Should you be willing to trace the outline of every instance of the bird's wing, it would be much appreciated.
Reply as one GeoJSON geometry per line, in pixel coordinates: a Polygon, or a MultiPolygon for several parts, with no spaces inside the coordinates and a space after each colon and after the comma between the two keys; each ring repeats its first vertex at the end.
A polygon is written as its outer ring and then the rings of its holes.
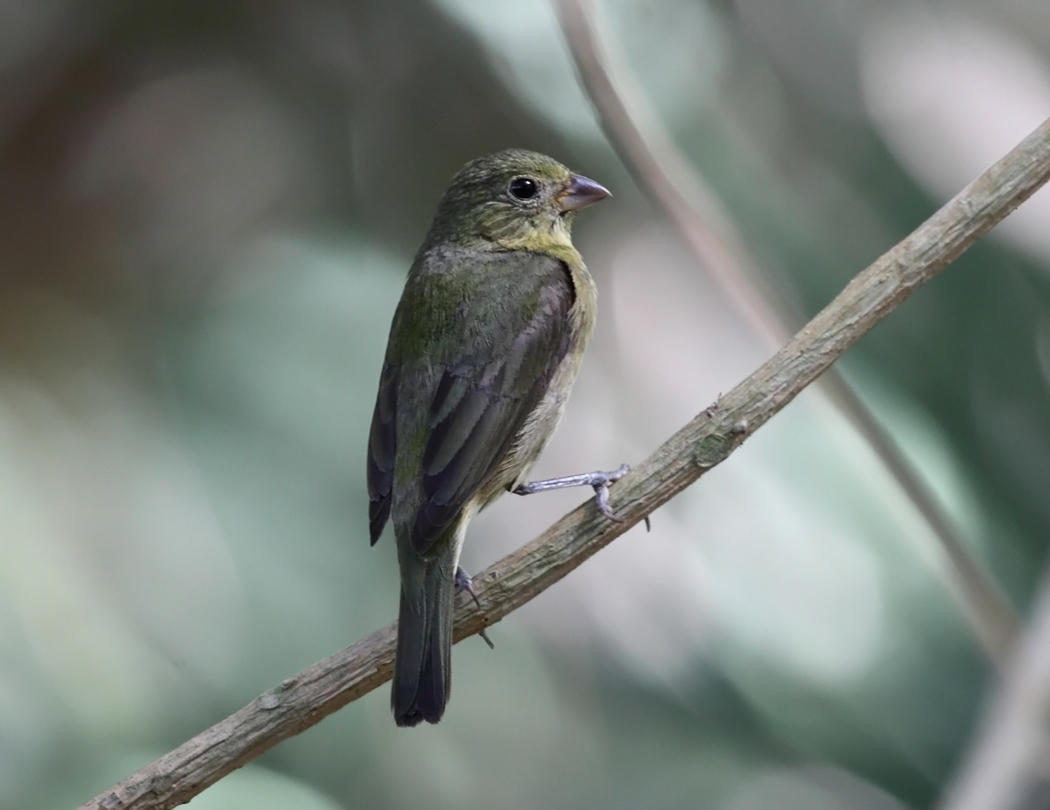
{"type": "Polygon", "coordinates": [[[369,509],[370,539],[372,546],[379,539],[390,513],[396,443],[394,422],[398,379],[398,369],[388,361],[384,363],[369,435],[367,462],[367,483],[370,501],[369,509]]]}
{"type": "MultiPolygon", "coordinates": [[[[473,259],[471,268],[457,268],[457,273],[477,272],[481,283],[469,285],[470,295],[457,303],[453,316],[444,320],[440,337],[430,341],[425,360],[391,363],[387,385],[382,385],[370,445],[370,479],[382,485],[373,488],[372,531],[376,537],[390,510],[396,432],[419,436],[421,480],[410,544],[422,555],[432,548],[469,500],[493,476],[518,437],[528,417],[543,397],[554,373],[568,351],[571,340],[569,312],[575,297],[569,269],[556,257],[512,251],[473,259]],[[397,398],[416,398],[422,424],[410,424],[398,415],[397,398]],[[388,430],[385,415],[393,415],[388,430]]],[[[416,293],[423,301],[429,296],[425,282],[416,293]]],[[[413,302],[403,303],[409,318],[413,302]]]]}

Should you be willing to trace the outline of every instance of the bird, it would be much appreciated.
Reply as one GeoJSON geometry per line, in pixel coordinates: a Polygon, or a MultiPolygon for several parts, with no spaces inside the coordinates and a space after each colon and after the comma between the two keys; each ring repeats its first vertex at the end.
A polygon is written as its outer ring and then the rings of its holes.
{"type": "Polygon", "coordinates": [[[458,562],[468,524],[477,512],[507,490],[520,494],[585,483],[596,489],[600,509],[608,515],[608,485],[627,469],[525,483],[527,474],[558,425],[595,324],[597,297],[596,285],[570,237],[576,211],[611,195],[603,186],[542,153],[510,148],[468,162],[454,175],[442,197],[429,230],[411,265],[390,329],[367,446],[367,479],[371,544],[375,545],[389,519],[395,532],[401,585],[391,708],[398,727],[439,722],[450,697],[452,620],[457,589],[474,591],[458,562]]]}

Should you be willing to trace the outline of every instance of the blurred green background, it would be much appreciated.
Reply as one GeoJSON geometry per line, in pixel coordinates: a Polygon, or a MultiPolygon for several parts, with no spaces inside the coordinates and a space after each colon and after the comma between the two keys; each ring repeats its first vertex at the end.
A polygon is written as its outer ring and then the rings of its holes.
{"type": "MultiPolygon", "coordinates": [[[[368,548],[363,451],[387,330],[406,270],[446,181],[467,158],[511,145],[542,150],[610,187],[616,197],[578,217],[576,241],[601,285],[600,323],[565,422],[535,472],[536,477],[635,462],[769,354],[631,181],[597,126],[550,7],[540,0],[393,2],[346,0],[254,3],[3,0],[0,15],[0,808],[63,808],[86,800],[300,669],[394,619],[398,589],[392,538],[368,548]]],[[[930,806],[949,781],[977,721],[991,674],[944,582],[942,559],[921,519],[842,416],[811,389],[696,486],[547,593],[492,629],[495,653],[474,638],[455,648],[453,700],[439,727],[396,730],[383,687],[202,793],[193,808],[548,807],[870,810],[930,806]]],[[[1041,121],[1050,109],[1050,5],[1038,0],[667,0],[608,0],[597,7],[602,35],[692,164],[718,194],[770,278],[812,315],[851,278],[1041,121]]],[[[936,490],[970,547],[1024,611],[1050,538],[1050,198],[1043,192],[864,339],[840,365],[936,490]]],[[[472,524],[463,564],[476,572],[538,533],[587,494],[575,491],[499,502],[472,524]]]]}

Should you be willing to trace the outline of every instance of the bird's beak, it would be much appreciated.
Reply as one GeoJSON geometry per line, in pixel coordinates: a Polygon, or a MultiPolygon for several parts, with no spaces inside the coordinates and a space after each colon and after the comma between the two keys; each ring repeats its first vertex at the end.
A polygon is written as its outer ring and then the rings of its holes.
{"type": "Polygon", "coordinates": [[[564,212],[573,211],[601,200],[612,195],[607,189],[598,183],[584,176],[573,173],[570,176],[570,181],[565,190],[560,193],[557,198],[560,210],[564,212]]]}

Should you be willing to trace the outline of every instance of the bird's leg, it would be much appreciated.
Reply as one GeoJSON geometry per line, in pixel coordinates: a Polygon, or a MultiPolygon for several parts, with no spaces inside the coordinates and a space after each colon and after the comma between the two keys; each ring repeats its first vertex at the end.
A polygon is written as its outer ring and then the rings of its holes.
{"type": "MultiPolygon", "coordinates": [[[[465,591],[470,595],[478,609],[481,610],[481,605],[476,593],[473,588],[473,581],[471,576],[461,567],[457,566],[454,581],[457,592],[461,591],[465,591]]],[[[477,634],[483,639],[490,649],[494,649],[494,644],[488,636],[484,628],[477,634]]]]}
{"type": "Polygon", "coordinates": [[[599,471],[536,481],[519,485],[511,490],[514,494],[527,495],[543,491],[578,486],[591,486],[596,494],[596,503],[599,510],[608,518],[614,521],[621,521],[613,513],[608,502],[609,496],[609,485],[623,477],[630,470],[629,465],[624,464],[614,471],[599,471]]]}

